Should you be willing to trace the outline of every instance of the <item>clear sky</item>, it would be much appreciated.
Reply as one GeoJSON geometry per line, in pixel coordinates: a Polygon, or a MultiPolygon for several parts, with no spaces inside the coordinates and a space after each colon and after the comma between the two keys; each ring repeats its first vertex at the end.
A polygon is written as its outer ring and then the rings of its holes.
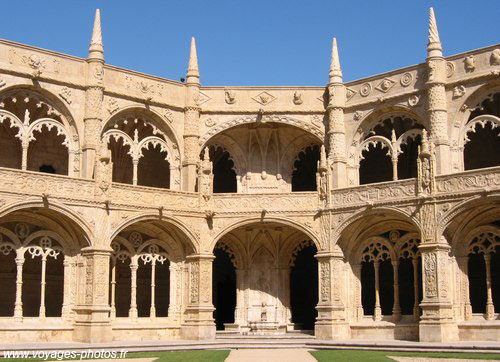
{"type": "Polygon", "coordinates": [[[332,37],[337,36],[344,80],[348,81],[423,62],[426,55],[428,8],[434,5],[444,54],[450,55],[494,44],[500,43],[500,0],[342,0],[289,0],[285,1],[261,0],[199,0],[191,1],[169,0],[44,0],[2,1],[2,19],[0,23],[0,37],[14,41],[86,58],[95,9],[100,8],[101,12],[106,63],[175,80],[185,75],[188,59],[190,36],[196,36],[202,85],[323,86],[327,81],[332,37]]]}

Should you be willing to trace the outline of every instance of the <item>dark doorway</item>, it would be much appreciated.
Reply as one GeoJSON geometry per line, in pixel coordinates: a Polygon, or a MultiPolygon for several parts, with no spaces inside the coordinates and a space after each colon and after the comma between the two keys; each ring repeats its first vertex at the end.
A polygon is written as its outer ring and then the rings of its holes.
{"type": "Polygon", "coordinates": [[[297,159],[294,164],[294,170],[292,174],[292,191],[316,191],[317,188],[316,183],[317,164],[320,158],[320,149],[318,145],[314,145],[306,148],[300,152],[297,159]]]}
{"type": "Polygon", "coordinates": [[[224,323],[234,323],[234,316],[236,304],[236,273],[235,268],[228,253],[224,250],[216,247],[214,251],[215,259],[213,263],[213,303],[215,308],[214,315],[217,330],[224,330],[224,323]]]}
{"type": "Polygon", "coordinates": [[[291,267],[290,280],[290,297],[292,317],[292,322],[296,324],[296,329],[313,330],[317,314],[316,306],[318,302],[318,263],[315,257],[317,250],[315,246],[307,246],[297,254],[294,265],[291,267]]]}
{"type": "Polygon", "coordinates": [[[471,305],[473,313],[485,313],[486,311],[487,292],[486,287],[486,274],[485,263],[483,254],[469,254],[468,265],[469,291],[471,305]]]}
{"type": "Polygon", "coordinates": [[[493,128],[492,123],[489,122],[483,125],[476,124],[473,132],[469,132],[467,135],[470,141],[465,144],[464,153],[464,169],[467,170],[491,167],[500,165],[500,127],[493,128]]]}
{"type": "Polygon", "coordinates": [[[363,158],[360,162],[359,175],[360,185],[380,182],[391,181],[393,177],[392,164],[391,157],[387,155],[388,150],[386,146],[384,149],[379,142],[376,146],[370,145],[369,147],[369,151],[363,151],[363,158]]]}
{"type": "Polygon", "coordinates": [[[209,149],[210,159],[213,164],[213,193],[233,193],[237,192],[236,173],[234,169],[234,163],[229,152],[220,147],[211,146],[209,149]]]}

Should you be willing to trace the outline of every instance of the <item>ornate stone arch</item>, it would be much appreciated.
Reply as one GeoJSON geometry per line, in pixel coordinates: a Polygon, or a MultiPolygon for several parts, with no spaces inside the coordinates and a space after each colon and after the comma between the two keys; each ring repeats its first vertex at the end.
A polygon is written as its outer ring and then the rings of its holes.
{"type": "Polygon", "coordinates": [[[323,141],[325,136],[324,131],[304,121],[290,117],[281,115],[258,116],[254,115],[250,115],[248,116],[242,116],[222,123],[212,128],[200,137],[200,146],[205,147],[205,144],[212,138],[226,130],[240,125],[258,122],[271,122],[293,126],[301,129],[314,136],[321,144],[323,141]]]}
{"type": "Polygon", "coordinates": [[[80,248],[95,245],[95,237],[93,229],[87,221],[80,215],[71,209],[64,205],[52,200],[47,204],[42,201],[34,200],[28,200],[26,201],[16,202],[6,205],[2,208],[0,208],[0,219],[11,215],[16,212],[28,212],[34,209],[38,209],[46,211],[47,215],[43,216],[49,219],[53,219],[58,215],[58,217],[65,221],[65,225],[58,225],[64,230],[66,225],[70,225],[74,230],[70,232],[66,231],[69,237],[75,238],[80,248]]]}
{"type": "Polygon", "coordinates": [[[55,127],[58,136],[62,135],[64,138],[62,145],[68,149],[68,174],[71,176],[79,176],[80,168],[81,137],[76,123],[68,107],[56,96],[46,89],[22,86],[14,86],[4,90],[0,95],[0,124],[6,120],[10,120],[10,128],[16,127],[20,130],[15,137],[21,140],[23,151],[23,170],[26,166],[27,150],[30,142],[36,140],[35,131],[41,132],[45,127],[49,131],[55,127]],[[19,104],[26,104],[25,110],[24,114],[17,115],[4,109],[10,101],[19,104]],[[46,114],[34,120],[28,109],[28,104],[34,102],[33,106],[46,114]]]}
{"type": "Polygon", "coordinates": [[[409,108],[402,106],[394,106],[375,109],[364,116],[351,138],[347,140],[349,157],[348,158],[348,165],[350,169],[348,178],[356,184],[359,182],[359,172],[360,162],[363,158],[363,151],[368,151],[370,146],[376,147],[379,144],[388,150],[387,156],[396,159],[402,153],[401,146],[407,143],[409,139],[415,140],[417,136],[421,136],[421,129],[416,126],[417,124],[424,129],[426,124],[421,116],[409,108]],[[396,137],[395,133],[390,137],[375,134],[374,130],[378,125],[382,125],[384,121],[388,119],[393,120],[398,118],[411,120],[414,127],[405,131],[396,137]],[[370,136],[371,132],[374,135],[370,136]]]}
{"type": "MultiPolygon", "coordinates": [[[[319,237],[308,228],[301,224],[291,219],[282,217],[270,216],[265,218],[266,222],[273,222],[284,225],[289,226],[305,234],[308,238],[312,240],[318,250],[321,250],[320,242],[319,241],[319,237]]],[[[230,232],[240,227],[252,224],[261,222],[263,220],[259,217],[252,217],[242,220],[237,220],[218,232],[209,244],[207,250],[212,253],[215,246],[219,239],[220,239],[230,232]]]]}
{"type": "Polygon", "coordinates": [[[377,207],[360,210],[349,216],[338,225],[333,231],[331,242],[338,245],[346,256],[349,259],[350,251],[349,245],[352,245],[353,241],[349,238],[342,237],[348,228],[352,227],[356,228],[356,223],[361,220],[367,218],[373,218],[373,216],[382,216],[380,221],[375,222],[357,234],[362,238],[368,236],[363,236],[366,232],[371,233],[375,232],[374,227],[382,222],[383,219],[391,215],[394,224],[400,223],[406,229],[420,230],[420,226],[418,220],[406,210],[394,207],[386,206],[382,207],[377,207]]]}
{"type": "MultiPolygon", "coordinates": [[[[121,108],[115,112],[103,121],[100,133],[102,135],[108,127],[108,125],[121,116],[129,114],[143,115],[147,117],[149,116],[154,123],[155,126],[159,128],[163,128],[163,132],[168,135],[174,145],[175,144],[179,149],[180,143],[180,139],[176,132],[172,127],[168,121],[159,113],[153,109],[148,109],[141,105],[137,104],[121,108]]],[[[180,153],[178,157],[183,157],[180,153]]],[[[179,161],[183,161],[180,158],[179,161]]]]}
{"type": "Polygon", "coordinates": [[[394,248],[389,240],[381,236],[372,236],[365,240],[360,243],[358,247],[355,251],[353,255],[351,260],[356,261],[359,263],[363,260],[366,261],[382,260],[391,259],[391,261],[396,260],[396,254],[394,248]],[[368,259],[364,258],[368,257],[368,259]]]}
{"type": "Polygon", "coordinates": [[[117,226],[110,234],[110,240],[113,240],[120,233],[127,228],[135,224],[142,222],[152,222],[161,223],[175,227],[173,229],[179,238],[179,241],[184,243],[188,249],[186,250],[186,254],[195,253],[199,251],[199,245],[198,236],[194,234],[193,230],[178,219],[172,216],[160,216],[157,214],[145,212],[126,220],[117,226]]]}
{"type": "Polygon", "coordinates": [[[299,154],[304,151],[309,147],[320,146],[324,144],[321,142],[316,143],[310,140],[305,140],[300,136],[294,139],[287,147],[283,153],[280,161],[281,167],[281,171],[283,174],[286,166],[286,171],[290,172],[290,176],[293,173],[295,161],[299,160],[299,154]]]}
{"type": "Polygon", "coordinates": [[[455,171],[464,171],[464,154],[465,144],[469,141],[467,134],[474,131],[475,126],[479,124],[483,127],[488,123],[491,123],[493,129],[499,126],[500,116],[488,115],[479,115],[470,120],[469,118],[474,110],[481,106],[481,103],[495,94],[500,92],[500,86],[498,82],[493,82],[481,86],[466,98],[456,107],[457,111],[454,115],[453,127],[451,129],[450,136],[451,148],[453,160],[453,167],[455,171]]]}
{"type": "Polygon", "coordinates": [[[131,158],[134,174],[137,178],[137,169],[139,161],[143,156],[143,151],[151,147],[155,148],[159,146],[160,152],[166,152],[166,160],[169,164],[170,179],[169,183],[171,189],[180,189],[180,173],[182,158],[179,141],[175,132],[167,122],[155,111],[135,106],[130,106],[122,109],[111,116],[104,122],[100,132],[101,140],[108,144],[113,138],[115,141],[122,140],[124,146],[130,147],[127,153],[131,158]]]}
{"type": "Polygon", "coordinates": [[[500,227],[493,225],[481,225],[476,227],[467,233],[464,238],[462,243],[458,246],[458,255],[462,256],[466,256],[471,252],[484,254],[494,252],[495,248],[500,245],[500,227]],[[472,245],[471,242],[474,238],[479,236],[482,234],[488,234],[494,237],[497,241],[492,243],[488,245],[472,245]]]}
{"type": "Polygon", "coordinates": [[[500,213],[500,207],[498,204],[500,201],[500,196],[473,196],[459,203],[443,214],[438,221],[439,227],[437,231],[438,235],[444,234],[446,239],[450,241],[452,252],[461,254],[465,251],[462,249],[464,236],[469,235],[476,228],[482,225],[498,220],[500,213]]]}

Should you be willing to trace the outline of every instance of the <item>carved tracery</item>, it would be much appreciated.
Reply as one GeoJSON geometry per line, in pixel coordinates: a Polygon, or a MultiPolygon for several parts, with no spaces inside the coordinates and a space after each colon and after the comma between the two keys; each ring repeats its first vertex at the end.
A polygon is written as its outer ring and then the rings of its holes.
{"type": "Polygon", "coordinates": [[[115,118],[109,122],[102,135],[102,140],[110,146],[112,155],[114,168],[114,181],[157,187],[178,189],[180,185],[180,153],[177,145],[167,133],[158,128],[151,119],[142,115],[126,114],[115,118]]]}
{"type": "Polygon", "coordinates": [[[0,97],[0,140],[4,145],[4,149],[7,154],[6,160],[10,158],[21,161],[6,163],[6,166],[18,167],[24,170],[51,172],[61,174],[78,175],[80,170],[80,161],[79,140],[75,128],[65,116],[56,108],[45,100],[42,96],[27,90],[16,90],[7,93],[0,97]]]}

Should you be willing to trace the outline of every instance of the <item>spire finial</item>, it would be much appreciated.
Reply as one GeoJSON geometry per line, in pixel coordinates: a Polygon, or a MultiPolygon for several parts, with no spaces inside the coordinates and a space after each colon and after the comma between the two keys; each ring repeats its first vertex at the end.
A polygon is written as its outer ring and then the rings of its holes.
{"type": "Polygon", "coordinates": [[[89,48],[89,58],[93,58],[104,59],[103,54],[104,50],[103,49],[102,35],[101,28],[100,9],[96,9],[95,18],[93,28],[92,36],[89,48]]]}
{"type": "Polygon", "coordinates": [[[431,6],[430,10],[429,19],[428,45],[427,48],[428,53],[428,57],[442,57],[442,48],[437,26],[436,18],[435,17],[434,10],[431,6]]]}
{"type": "Polygon", "coordinates": [[[337,82],[342,83],[342,74],[338,52],[337,43],[335,36],[333,39],[332,50],[331,61],[329,75],[329,79],[330,83],[334,83],[337,82]]]}
{"type": "Polygon", "coordinates": [[[199,83],[199,74],[198,63],[196,45],[195,39],[196,38],[192,37],[191,42],[189,61],[187,73],[187,83],[199,83]]]}

